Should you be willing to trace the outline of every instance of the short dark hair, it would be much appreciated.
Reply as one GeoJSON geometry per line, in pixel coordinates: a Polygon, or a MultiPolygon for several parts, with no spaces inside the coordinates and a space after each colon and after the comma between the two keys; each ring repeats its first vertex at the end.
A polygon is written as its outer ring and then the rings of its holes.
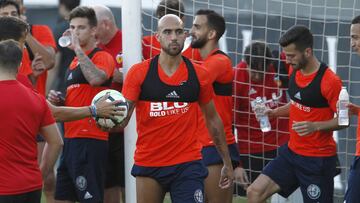
{"type": "Polygon", "coordinates": [[[351,25],[352,24],[360,24],[360,15],[357,16],[352,19],[351,25]]]}
{"type": "Polygon", "coordinates": [[[64,5],[67,10],[70,11],[74,9],[75,8],[80,5],[80,0],[59,0],[59,5],[64,5]]]}
{"type": "Polygon", "coordinates": [[[0,41],[0,69],[5,70],[9,72],[12,72],[17,73],[19,67],[22,59],[22,50],[19,45],[19,43],[13,40],[6,40],[4,41],[0,41]]]}
{"type": "Polygon", "coordinates": [[[196,15],[205,15],[207,18],[207,23],[210,28],[215,30],[216,32],[216,37],[218,41],[224,33],[226,28],[226,25],[224,17],[217,13],[213,10],[207,9],[202,9],[197,11],[196,15]]]}
{"type": "Polygon", "coordinates": [[[165,15],[169,14],[173,14],[181,18],[184,16],[185,10],[184,6],[181,0],[162,0],[157,7],[156,11],[156,15],[159,19],[165,15]]]}
{"type": "Polygon", "coordinates": [[[302,51],[303,51],[307,48],[313,48],[313,36],[309,29],[305,26],[301,25],[296,25],[294,26],[293,26],[284,33],[281,37],[279,41],[279,44],[283,47],[285,47],[293,43],[295,44],[297,50],[302,51]]]}
{"type": "Polygon", "coordinates": [[[24,21],[16,17],[4,16],[5,17],[0,17],[0,41],[11,39],[17,41],[18,41],[23,37],[29,32],[29,25],[24,21]]]}
{"type": "Polygon", "coordinates": [[[244,58],[247,64],[253,68],[257,70],[265,71],[270,65],[273,61],[273,57],[272,53],[270,49],[265,43],[266,42],[258,41],[254,41],[247,45],[244,52],[244,58]]]}
{"type": "Polygon", "coordinates": [[[87,18],[90,26],[92,27],[96,27],[97,25],[97,20],[95,12],[92,8],[85,6],[79,6],[75,8],[70,12],[69,18],[69,22],[70,21],[75,18],[87,18]]]}
{"type": "Polygon", "coordinates": [[[18,3],[16,1],[12,0],[0,0],[0,8],[3,8],[9,6],[14,6],[16,9],[18,15],[20,16],[20,7],[18,3]]]}

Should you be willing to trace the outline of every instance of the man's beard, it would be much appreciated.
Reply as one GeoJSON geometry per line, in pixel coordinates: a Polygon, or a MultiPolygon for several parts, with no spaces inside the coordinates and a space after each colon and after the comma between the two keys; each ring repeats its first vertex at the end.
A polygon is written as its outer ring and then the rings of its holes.
{"type": "Polygon", "coordinates": [[[179,45],[179,49],[175,50],[169,47],[172,45],[170,44],[169,43],[168,47],[162,47],[163,51],[169,55],[172,56],[176,56],[180,54],[181,53],[184,46],[184,44],[177,44],[179,45]]]}
{"type": "Polygon", "coordinates": [[[194,39],[194,36],[191,42],[191,47],[194,48],[200,48],[204,47],[207,41],[205,38],[202,38],[194,39]]]}

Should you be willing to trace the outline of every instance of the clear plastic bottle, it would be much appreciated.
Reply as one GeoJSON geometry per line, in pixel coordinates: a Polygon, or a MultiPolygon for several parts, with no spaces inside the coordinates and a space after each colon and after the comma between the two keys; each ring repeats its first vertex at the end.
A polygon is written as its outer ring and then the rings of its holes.
{"type": "Polygon", "coordinates": [[[71,45],[71,36],[69,36],[65,35],[65,36],[60,37],[58,41],[58,44],[62,47],[67,47],[71,45]]]}
{"type": "Polygon", "coordinates": [[[269,132],[271,129],[271,124],[270,124],[268,116],[264,113],[266,109],[265,103],[264,102],[261,97],[257,97],[254,102],[253,105],[253,109],[259,122],[260,126],[262,132],[269,132]]]}
{"type": "Polygon", "coordinates": [[[342,87],[342,88],[339,95],[338,110],[338,125],[341,126],[345,126],[349,125],[349,120],[348,109],[347,105],[349,102],[349,95],[347,91],[346,87],[342,87]]]}

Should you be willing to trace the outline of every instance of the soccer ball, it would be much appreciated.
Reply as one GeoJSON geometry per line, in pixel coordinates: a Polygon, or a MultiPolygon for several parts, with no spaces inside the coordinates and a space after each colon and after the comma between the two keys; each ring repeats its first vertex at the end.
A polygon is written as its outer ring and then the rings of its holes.
{"type": "Polygon", "coordinates": [[[109,95],[106,101],[109,102],[116,101],[114,100],[118,100],[122,101],[114,106],[121,107],[126,107],[126,110],[123,116],[115,116],[115,119],[109,119],[98,117],[96,117],[94,118],[98,125],[99,125],[106,128],[112,128],[117,125],[121,123],[127,115],[128,111],[128,106],[126,100],[121,93],[115,90],[107,89],[100,92],[93,98],[92,103],[94,105],[104,96],[107,94],[109,94],[109,95]]]}

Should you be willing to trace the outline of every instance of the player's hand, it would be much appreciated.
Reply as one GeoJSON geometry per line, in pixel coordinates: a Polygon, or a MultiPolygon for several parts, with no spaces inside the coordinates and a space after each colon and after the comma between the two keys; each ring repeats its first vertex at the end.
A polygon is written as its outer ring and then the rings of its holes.
{"type": "Polygon", "coordinates": [[[51,90],[50,89],[47,100],[54,105],[59,106],[59,105],[63,105],[64,103],[64,99],[61,95],[63,94],[59,91],[51,90]]]}
{"type": "Polygon", "coordinates": [[[347,106],[349,109],[349,115],[358,115],[360,111],[360,106],[352,103],[348,103],[347,106]]]}
{"type": "Polygon", "coordinates": [[[264,112],[264,114],[268,116],[270,118],[268,119],[276,118],[277,117],[276,113],[276,109],[266,108],[264,112]]]}
{"type": "Polygon", "coordinates": [[[106,101],[109,96],[109,94],[107,94],[103,97],[95,104],[96,108],[97,116],[99,117],[115,119],[115,116],[121,116],[125,115],[124,112],[127,109],[124,107],[116,107],[115,105],[121,102],[120,100],[116,100],[111,102],[106,101]]]}
{"type": "Polygon", "coordinates": [[[34,77],[36,78],[43,73],[46,69],[46,67],[42,59],[42,56],[40,54],[36,53],[35,52],[34,58],[31,65],[34,77]]]}
{"type": "Polygon", "coordinates": [[[235,179],[235,183],[239,185],[240,185],[245,191],[250,184],[250,181],[249,180],[246,172],[244,168],[240,167],[236,167],[238,168],[235,168],[234,173],[235,179]]]}
{"type": "Polygon", "coordinates": [[[219,185],[220,188],[225,189],[231,187],[233,185],[234,177],[234,171],[232,166],[230,165],[231,166],[224,165],[221,171],[221,175],[219,185]]]}
{"type": "Polygon", "coordinates": [[[317,125],[316,127],[315,123],[306,121],[299,122],[295,122],[295,120],[292,125],[292,129],[297,132],[297,134],[301,136],[305,136],[310,134],[316,131],[317,131],[317,125]]]}

